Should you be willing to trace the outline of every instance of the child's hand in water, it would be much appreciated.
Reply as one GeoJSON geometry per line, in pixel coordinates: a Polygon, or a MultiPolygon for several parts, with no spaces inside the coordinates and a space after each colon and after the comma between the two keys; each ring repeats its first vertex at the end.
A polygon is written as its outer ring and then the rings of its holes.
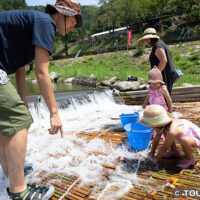
{"type": "Polygon", "coordinates": [[[154,162],[158,162],[158,159],[155,157],[153,157],[152,160],[154,162]]]}
{"type": "Polygon", "coordinates": [[[169,108],[168,111],[170,113],[172,113],[172,108],[169,108]]]}
{"type": "Polygon", "coordinates": [[[143,103],[142,108],[145,109],[147,105],[145,103],[144,105],[143,103]]]}
{"type": "Polygon", "coordinates": [[[148,158],[153,159],[154,155],[152,152],[149,152],[147,156],[148,158]]]}

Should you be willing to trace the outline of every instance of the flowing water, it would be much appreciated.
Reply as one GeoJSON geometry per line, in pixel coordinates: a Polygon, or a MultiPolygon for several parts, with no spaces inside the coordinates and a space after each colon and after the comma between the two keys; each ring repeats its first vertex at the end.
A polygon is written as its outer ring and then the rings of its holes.
{"type": "MultiPolygon", "coordinates": [[[[105,131],[107,130],[102,128],[107,125],[120,126],[120,120],[112,120],[118,118],[120,114],[125,113],[142,112],[141,106],[129,106],[115,103],[112,95],[112,91],[106,90],[108,91],[68,93],[57,94],[57,101],[59,105],[59,112],[63,125],[64,132],[65,134],[63,140],[59,134],[55,135],[49,135],[48,130],[50,127],[48,110],[42,99],[32,102],[30,97],[29,109],[32,115],[34,121],[29,130],[26,163],[33,163],[33,172],[26,176],[27,182],[39,182],[43,177],[39,176],[42,170],[48,173],[63,173],[70,176],[76,176],[81,180],[81,184],[86,185],[93,183],[105,184],[105,189],[101,194],[96,194],[98,199],[107,199],[105,195],[111,194],[108,190],[114,186],[118,185],[119,189],[117,194],[113,194],[115,196],[107,198],[115,199],[116,196],[128,191],[131,186],[131,181],[140,181],[135,175],[124,171],[120,165],[116,169],[113,175],[115,178],[111,177],[111,182],[99,182],[102,180],[104,169],[102,166],[103,163],[113,165],[120,157],[133,158],[137,156],[146,155],[146,151],[135,153],[129,152],[125,146],[115,149],[111,143],[106,143],[102,140],[98,138],[92,140],[88,140],[76,137],[75,133],[84,132],[98,132],[105,131]],[[97,156],[90,152],[98,152],[101,153],[97,156]]],[[[5,189],[9,184],[8,180],[4,177],[2,170],[0,168],[0,200],[6,200],[7,196],[5,189]]],[[[39,99],[37,95],[34,99],[39,99]]]]}
{"type": "MultiPolygon", "coordinates": [[[[80,91],[89,91],[93,89],[93,87],[89,86],[81,85],[67,84],[66,84],[62,82],[57,82],[59,83],[52,83],[53,89],[55,93],[67,92],[80,91]]],[[[40,90],[37,82],[32,80],[28,80],[30,79],[26,80],[26,94],[27,96],[32,95],[38,95],[40,94],[40,90]]],[[[16,86],[15,79],[11,79],[12,84],[16,86]]]]}

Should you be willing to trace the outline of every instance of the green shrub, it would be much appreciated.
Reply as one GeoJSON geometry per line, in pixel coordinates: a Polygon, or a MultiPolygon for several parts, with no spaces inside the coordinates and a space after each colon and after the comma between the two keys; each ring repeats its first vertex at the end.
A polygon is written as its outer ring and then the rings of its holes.
{"type": "Polygon", "coordinates": [[[135,57],[141,56],[144,52],[145,46],[143,45],[136,45],[136,48],[134,56],[135,57]]]}
{"type": "Polygon", "coordinates": [[[191,61],[199,61],[200,57],[200,56],[196,54],[189,57],[190,62],[191,61]]]}

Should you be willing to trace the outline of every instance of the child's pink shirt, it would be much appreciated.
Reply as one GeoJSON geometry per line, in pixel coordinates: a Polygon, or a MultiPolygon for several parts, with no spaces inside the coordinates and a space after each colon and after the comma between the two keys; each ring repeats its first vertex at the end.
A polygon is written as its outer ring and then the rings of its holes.
{"type": "Polygon", "coordinates": [[[150,87],[149,90],[149,104],[152,105],[150,104],[155,104],[160,105],[164,107],[167,112],[168,110],[168,109],[165,99],[164,95],[162,93],[163,89],[167,87],[164,85],[162,85],[159,89],[155,90],[150,87]]]}

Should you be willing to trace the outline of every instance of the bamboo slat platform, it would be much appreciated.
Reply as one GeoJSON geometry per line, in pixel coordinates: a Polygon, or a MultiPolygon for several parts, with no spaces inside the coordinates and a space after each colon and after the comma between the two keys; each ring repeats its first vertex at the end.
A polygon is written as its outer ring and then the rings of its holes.
{"type": "MultiPolygon", "coordinates": [[[[172,91],[172,101],[175,102],[196,102],[200,101],[200,85],[195,85],[197,86],[185,87],[174,87],[172,91]]],[[[120,92],[119,94],[115,93],[113,94],[117,102],[121,101],[121,99],[123,99],[127,105],[139,105],[143,104],[143,103],[148,91],[146,90],[137,90],[139,91],[134,91],[120,92]]]]}
{"type": "MultiPolygon", "coordinates": [[[[193,200],[200,199],[200,156],[196,149],[194,153],[194,157],[196,158],[196,163],[194,167],[190,169],[185,169],[181,170],[175,167],[178,160],[176,159],[162,159],[158,165],[149,161],[142,161],[136,175],[140,180],[140,182],[132,182],[132,187],[128,193],[124,194],[117,199],[126,200],[148,200],[152,199],[159,200],[173,200],[177,199],[184,200],[193,200]],[[175,198],[173,194],[176,189],[181,191],[186,190],[197,190],[199,197],[183,197],[175,198]]],[[[50,180],[57,180],[52,182],[56,190],[51,200],[97,200],[97,198],[93,195],[93,191],[97,189],[101,191],[105,188],[97,188],[97,185],[93,184],[89,186],[80,186],[80,180],[76,177],[68,177],[63,174],[51,174],[41,182],[46,183],[50,180]]],[[[188,119],[194,122],[198,125],[200,125],[200,103],[181,103],[173,105],[173,110],[178,111],[184,115],[180,118],[188,119]]],[[[110,129],[105,133],[96,132],[92,133],[78,133],[77,136],[86,138],[90,140],[97,137],[102,139],[108,142],[112,141],[114,144],[119,145],[127,139],[125,131],[120,132],[116,132],[110,129]]],[[[106,162],[103,166],[105,170],[104,179],[105,177],[105,181],[109,175],[108,169],[112,172],[114,172],[115,168],[118,163],[122,162],[129,172],[135,172],[135,166],[138,162],[138,160],[132,160],[124,158],[123,160],[119,160],[114,167],[106,164],[106,162]]],[[[113,200],[115,199],[104,198],[99,198],[98,200],[113,200]]],[[[117,188],[113,188],[114,192],[117,188]]],[[[91,152],[94,154],[96,152],[91,152]]],[[[159,145],[161,145],[161,141],[159,145]]]]}

